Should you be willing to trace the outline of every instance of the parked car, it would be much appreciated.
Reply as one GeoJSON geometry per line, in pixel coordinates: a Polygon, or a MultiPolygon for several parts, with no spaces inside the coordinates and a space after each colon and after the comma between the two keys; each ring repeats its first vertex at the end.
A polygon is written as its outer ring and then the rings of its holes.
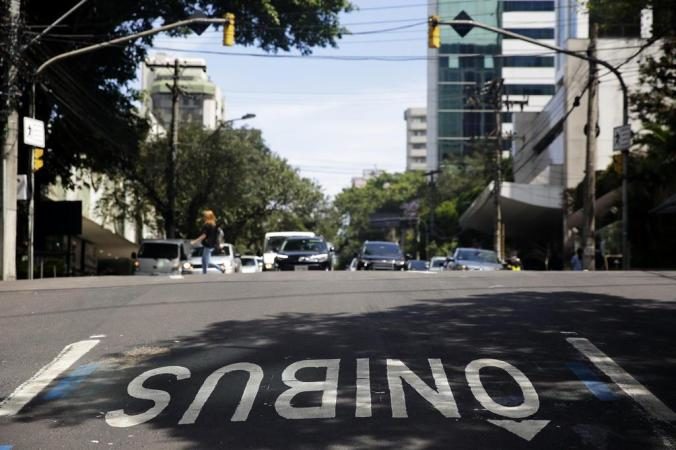
{"type": "Polygon", "coordinates": [[[406,265],[408,271],[421,271],[425,272],[429,270],[429,262],[424,260],[409,260],[406,265]]]}
{"type": "Polygon", "coordinates": [[[430,259],[430,266],[429,270],[435,272],[437,272],[444,271],[446,267],[447,258],[442,256],[436,256],[430,259]]]}
{"type": "Polygon", "coordinates": [[[458,248],[449,260],[448,267],[451,270],[491,271],[503,270],[504,266],[498,258],[496,251],[472,248],[458,248]]]}
{"type": "Polygon", "coordinates": [[[406,259],[397,243],[382,241],[366,241],[363,245],[357,256],[358,261],[357,270],[406,270],[406,259]]]}
{"type": "Polygon", "coordinates": [[[275,260],[277,253],[277,251],[288,237],[296,236],[301,237],[315,237],[315,232],[291,231],[283,231],[281,232],[269,232],[265,234],[263,249],[263,270],[265,271],[274,269],[275,265],[275,260]]]}
{"type": "Polygon", "coordinates": [[[241,256],[241,273],[256,273],[262,271],[262,262],[259,262],[260,258],[256,256],[249,255],[241,256]]]}
{"type": "MultiPolygon", "coordinates": [[[[211,273],[232,274],[240,271],[241,265],[240,255],[236,254],[233,244],[220,244],[219,248],[214,248],[211,254],[209,268],[207,269],[207,273],[211,273]]],[[[196,272],[201,272],[202,268],[202,262],[201,258],[203,249],[202,245],[193,248],[190,263],[196,272]]]]}
{"type": "Polygon", "coordinates": [[[132,253],[132,258],[134,266],[134,273],[137,275],[162,275],[160,274],[173,275],[188,274],[193,272],[193,267],[189,261],[190,249],[190,245],[188,241],[176,239],[174,240],[146,240],[141,243],[138,253],[132,253]]]}
{"type": "Polygon", "coordinates": [[[322,237],[288,237],[279,249],[275,261],[275,265],[278,270],[331,270],[331,250],[322,237]]]}

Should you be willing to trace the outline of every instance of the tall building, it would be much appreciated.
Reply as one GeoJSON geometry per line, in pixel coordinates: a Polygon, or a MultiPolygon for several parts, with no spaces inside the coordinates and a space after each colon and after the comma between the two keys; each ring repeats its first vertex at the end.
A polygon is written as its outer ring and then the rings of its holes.
{"type": "MultiPolygon", "coordinates": [[[[219,87],[210,80],[207,74],[206,60],[201,59],[179,59],[180,63],[193,67],[180,69],[178,85],[181,90],[179,101],[179,123],[198,123],[209,129],[215,129],[225,116],[225,110],[223,98],[219,87]]],[[[142,114],[150,116],[151,123],[156,122],[163,130],[168,130],[171,122],[172,108],[172,98],[171,87],[173,78],[175,58],[161,53],[149,59],[142,65],[141,84],[144,95],[142,114]],[[150,67],[153,65],[162,65],[167,67],[150,67]]]]}
{"type": "MultiPolygon", "coordinates": [[[[491,105],[472,100],[487,82],[504,78],[503,134],[512,130],[510,101],[518,101],[525,111],[540,111],[554,92],[554,55],[546,52],[540,47],[475,27],[463,37],[451,27],[443,26],[441,33],[441,49],[429,51],[428,76],[428,143],[427,168],[436,169],[441,165],[460,160],[475,149],[475,140],[495,132],[495,111],[491,105]]],[[[429,14],[439,16],[442,21],[468,17],[491,26],[503,28],[539,40],[553,44],[555,35],[554,1],[526,0],[522,1],[476,0],[455,1],[431,0],[429,4],[429,14]]]]}
{"type": "Polygon", "coordinates": [[[427,167],[427,110],[424,108],[408,108],[403,115],[406,122],[406,171],[417,170],[425,170],[427,167]]]}

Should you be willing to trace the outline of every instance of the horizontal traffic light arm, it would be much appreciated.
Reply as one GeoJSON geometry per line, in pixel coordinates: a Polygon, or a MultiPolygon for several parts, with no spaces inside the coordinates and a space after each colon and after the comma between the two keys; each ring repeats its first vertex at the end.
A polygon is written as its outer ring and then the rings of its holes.
{"type": "Polygon", "coordinates": [[[52,64],[61,60],[82,54],[91,52],[103,48],[137,39],[143,37],[156,34],[176,28],[185,26],[196,23],[219,24],[228,25],[229,21],[225,18],[192,18],[183,20],[141,32],[121,37],[107,41],[60,54],[53,57],[44,62],[35,72],[35,76],[37,76],[52,64]]]}

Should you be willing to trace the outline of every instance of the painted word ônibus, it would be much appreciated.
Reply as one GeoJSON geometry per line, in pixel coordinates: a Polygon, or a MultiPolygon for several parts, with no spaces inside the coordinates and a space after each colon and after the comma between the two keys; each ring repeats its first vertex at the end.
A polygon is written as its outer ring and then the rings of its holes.
{"type": "MultiPolygon", "coordinates": [[[[281,417],[288,419],[323,419],[336,417],[336,408],[340,359],[317,359],[294,362],[283,370],[281,380],[288,387],[275,399],[274,408],[281,417]],[[317,406],[294,406],[291,401],[300,394],[309,392],[321,393],[321,400],[317,406]],[[319,381],[301,381],[296,376],[298,371],[307,368],[326,369],[325,378],[319,381]]],[[[476,359],[465,367],[465,377],[473,395],[486,410],[507,419],[522,419],[532,416],[538,411],[540,404],[538,395],[533,385],[523,372],[508,362],[496,359],[476,359]],[[498,402],[489,395],[481,381],[480,370],[489,367],[500,369],[510,376],[521,389],[523,400],[520,405],[506,406],[498,402]]],[[[405,382],[445,417],[454,418],[461,417],[442,363],[441,359],[428,359],[434,386],[430,386],[399,359],[386,359],[386,371],[393,419],[408,417],[404,387],[405,382]]],[[[206,378],[192,402],[179,420],[178,425],[194,424],[222,377],[229,373],[238,372],[248,373],[248,378],[240,400],[230,420],[234,422],[246,421],[252,409],[264,376],[262,367],[254,363],[240,362],[227,365],[216,370],[206,378]]],[[[104,419],[111,427],[130,427],[145,423],[155,418],[169,406],[172,397],[169,392],[144,387],[144,383],[152,377],[160,375],[172,375],[178,380],[188,380],[192,375],[188,368],[180,366],[167,366],[146,371],[134,378],[128,385],[127,392],[133,398],[152,401],[154,406],[139,414],[127,414],[121,409],[107,412],[104,419]]],[[[368,358],[356,359],[356,378],[355,417],[372,417],[370,362],[368,358]]]]}

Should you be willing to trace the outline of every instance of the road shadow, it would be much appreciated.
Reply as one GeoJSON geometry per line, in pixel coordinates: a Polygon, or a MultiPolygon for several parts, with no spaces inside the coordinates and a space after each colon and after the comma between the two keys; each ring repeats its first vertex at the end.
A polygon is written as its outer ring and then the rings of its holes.
{"type": "MultiPolygon", "coordinates": [[[[83,426],[102,428],[112,441],[123,446],[135,446],[133,435],[151,429],[158,431],[156,446],[258,448],[661,448],[663,434],[674,436],[672,428],[654,424],[629,398],[622,398],[610,406],[592,396],[566,366],[571,361],[589,362],[565,340],[572,335],[589,339],[672,408],[676,405],[676,394],[669,383],[676,378],[676,303],[576,292],[516,292],[460,296],[456,298],[419,300],[408,305],[354,314],[281,314],[253,320],[236,320],[213,323],[201,331],[153,343],[123,354],[110,354],[101,362],[98,370],[64,399],[47,400],[43,394],[15,419],[22,423],[44,422],[55,429],[83,426]],[[484,409],[470,391],[465,375],[466,364],[483,357],[504,360],[525,372],[539,393],[541,408],[533,417],[553,422],[530,443],[487,422],[501,418],[484,409]],[[340,359],[338,400],[334,419],[291,420],[280,417],[273,404],[286,388],[280,374],[290,363],[310,359],[340,359]],[[413,390],[405,385],[409,418],[393,418],[386,366],[386,359],[400,359],[429,385],[434,386],[428,358],[441,359],[462,418],[447,419],[413,390]],[[171,394],[171,403],[158,417],[140,426],[125,429],[111,428],[104,424],[104,413],[123,408],[127,414],[141,413],[153,405],[150,401],[131,398],[126,392],[128,383],[142,372],[164,366],[181,366],[190,370],[190,378],[178,381],[171,375],[158,375],[147,381],[145,387],[165,390],[171,394]],[[230,421],[248,378],[243,372],[224,376],[209,399],[194,425],[177,425],[206,378],[220,367],[239,362],[257,363],[265,375],[246,422],[230,421]],[[369,358],[371,371],[372,417],[355,417],[356,358],[369,358]]],[[[503,371],[488,369],[481,376],[489,394],[504,405],[518,405],[524,400],[518,387],[503,371]]],[[[297,374],[305,381],[323,380],[325,369],[305,369],[297,374]]],[[[319,405],[319,395],[301,394],[292,406],[319,405]]]]}

